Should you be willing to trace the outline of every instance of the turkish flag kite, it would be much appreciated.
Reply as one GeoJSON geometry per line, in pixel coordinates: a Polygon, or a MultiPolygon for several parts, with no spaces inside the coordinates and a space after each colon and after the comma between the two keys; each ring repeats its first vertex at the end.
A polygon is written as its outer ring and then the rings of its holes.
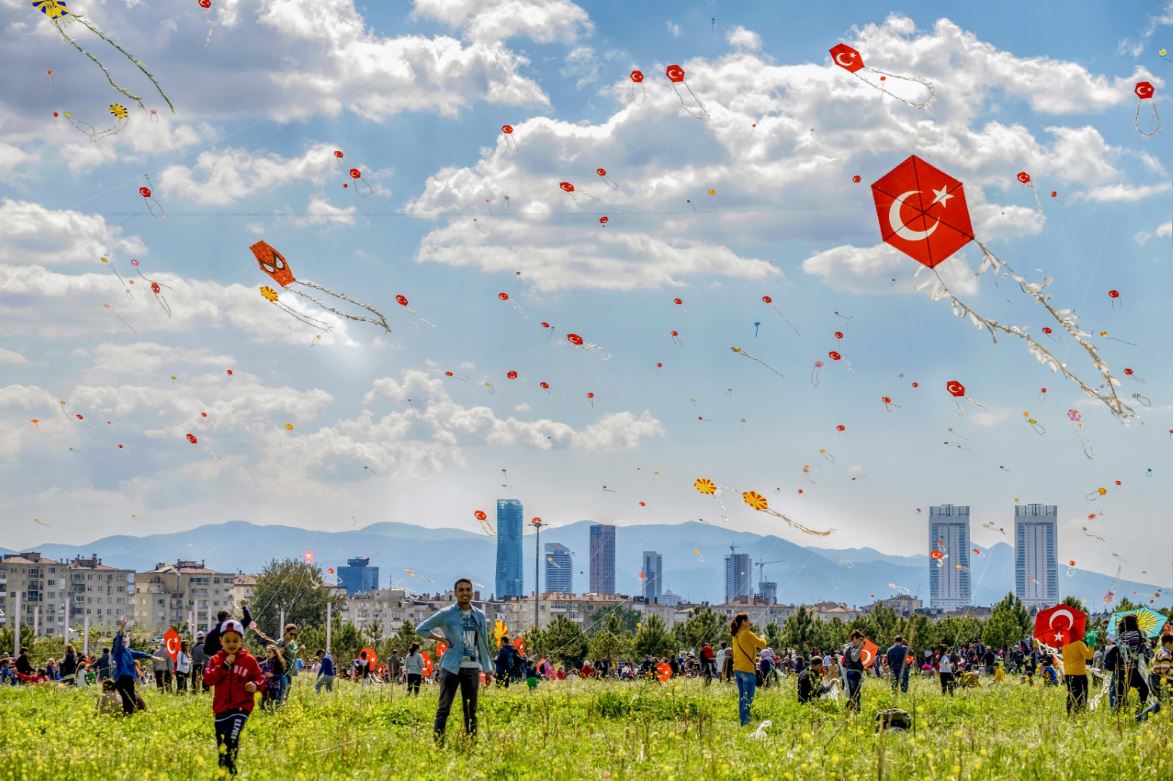
{"type": "Polygon", "coordinates": [[[852,73],[853,73],[865,66],[859,52],[845,43],[839,43],[830,49],[830,54],[837,65],[852,73]]]}
{"type": "Polygon", "coordinates": [[[515,648],[520,654],[525,655],[526,651],[526,646],[524,638],[519,636],[514,639],[513,644],[515,648]]]}
{"type": "Polygon", "coordinates": [[[660,662],[656,667],[656,677],[659,682],[663,683],[668,681],[672,676],[672,668],[667,662],[660,662]]]}
{"type": "Polygon", "coordinates": [[[1065,604],[1061,604],[1036,614],[1033,637],[1042,643],[1053,648],[1060,648],[1072,642],[1084,638],[1087,616],[1082,612],[1065,604]]]}
{"type": "Polygon", "coordinates": [[[974,235],[962,183],[915,156],[911,156],[871,185],[883,240],[927,267],[933,268],[974,239],[974,235]]]}
{"type": "Polygon", "coordinates": [[[435,649],[439,659],[441,657],[446,653],[448,649],[447,643],[444,641],[437,641],[435,649]]]}
{"type": "Polygon", "coordinates": [[[169,628],[163,637],[167,654],[174,663],[176,661],[181,647],[181,638],[177,631],[173,628],[169,628]]]}
{"type": "Polygon", "coordinates": [[[872,665],[879,651],[879,647],[870,640],[866,638],[861,649],[860,660],[863,666],[867,668],[872,665]]]}
{"type": "Polygon", "coordinates": [[[428,678],[432,675],[434,667],[434,663],[430,655],[427,651],[422,651],[421,655],[423,659],[422,673],[424,678],[428,678]]]}

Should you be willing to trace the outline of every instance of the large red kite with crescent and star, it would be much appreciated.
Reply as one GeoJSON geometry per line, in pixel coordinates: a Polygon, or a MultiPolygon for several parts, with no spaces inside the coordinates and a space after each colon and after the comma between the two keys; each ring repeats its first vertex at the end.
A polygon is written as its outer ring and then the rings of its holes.
{"type": "Polygon", "coordinates": [[[1033,637],[1043,644],[1053,648],[1060,648],[1084,636],[1087,618],[1082,611],[1065,604],[1060,604],[1036,614],[1033,637]]]}

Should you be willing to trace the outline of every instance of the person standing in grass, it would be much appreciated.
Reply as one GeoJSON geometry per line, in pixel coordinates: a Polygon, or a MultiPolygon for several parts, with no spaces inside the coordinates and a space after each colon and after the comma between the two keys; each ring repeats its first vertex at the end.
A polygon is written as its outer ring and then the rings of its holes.
{"type": "Polygon", "coordinates": [[[189,645],[187,641],[181,641],[180,648],[175,663],[175,680],[176,684],[175,689],[176,693],[182,694],[186,692],[189,682],[189,677],[192,671],[192,660],[189,654],[189,645]]]}
{"type": "Polygon", "coordinates": [[[900,684],[902,694],[907,693],[909,680],[909,664],[907,663],[908,647],[901,636],[896,636],[892,645],[886,652],[886,660],[892,675],[892,689],[896,692],[900,684]]]}
{"type": "Polygon", "coordinates": [[[738,687],[739,699],[739,717],[741,726],[747,726],[750,722],[750,711],[755,692],[756,680],[756,663],[758,651],[766,647],[766,640],[752,631],[749,617],[746,612],[740,612],[734,618],[729,629],[732,639],[733,661],[732,660],[733,673],[738,687]]]}
{"type": "Polygon", "coordinates": [[[420,650],[420,643],[413,642],[404,661],[408,695],[419,695],[420,688],[424,666],[424,660],[420,650]]]}
{"type": "Polygon", "coordinates": [[[112,645],[112,655],[114,662],[115,689],[121,697],[124,714],[133,714],[138,708],[138,702],[135,691],[135,681],[138,676],[134,661],[140,659],[145,660],[154,658],[151,654],[131,649],[125,635],[125,630],[127,619],[123,617],[119,619],[118,629],[112,645]]]}
{"type": "Polygon", "coordinates": [[[854,629],[850,636],[850,642],[844,646],[842,653],[843,660],[842,664],[846,693],[846,712],[860,712],[860,691],[865,670],[862,660],[862,653],[865,640],[864,635],[860,630],[854,629]]]}
{"type": "Polygon", "coordinates": [[[945,645],[940,648],[940,656],[938,662],[938,669],[942,694],[944,695],[950,694],[953,698],[955,687],[955,666],[953,662],[946,646],[945,645]]]}
{"type": "Polygon", "coordinates": [[[1088,696],[1088,683],[1086,663],[1092,660],[1094,653],[1082,640],[1077,639],[1063,646],[1061,650],[1065,684],[1067,690],[1066,713],[1070,715],[1076,710],[1079,714],[1085,710],[1088,696]]]}
{"type": "Polygon", "coordinates": [[[440,693],[434,723],[434,737],[438,744],[443,743],[446,724],[457,689],[461,690],[465,732],[472,737],[477,735],[477,698],[481,671],[492,676],[494,668],[488,642],[485,613],[472,605],[473,591],[472,580],[460,577],[454,584],[455,603],[440,610],[417,627],[417,635],[444,640],[448,646],[441,660],[439,681],[440,693]]]}
{"type": "Polygon", "coordinates": [[[206,664],[207,658],[204,647],[204,641],[205,635],[203,631],[198,631],[195,636],[195,641],[192,647],[191,654],[192,669],[193,673],[190,681],[192,693],[196,693],[202,689],[202,672],[206,664]]]}
{"type": "Polygon", "coordinates": [[[254,706],[254,693],[265,684],[265,678],[256,660],[243,646],[244,629],[238,621],[228,620],[220,627],[219,638],[221,649],[209,661],[203,672],[204,681],[214,688],[213,708],[214,724],[218,747],[218,765],[234,777],[237,772],[236,761],[239,749],[240,735],[254,706]]]}
{"type": "Polygon", "coordinates": [[[315,694],[319,693],[321,689],[324,685],[328,692],[333,692],[333,685],[336,675],[335,667],[333,658],[330,653],[322,649],[318,649],[316,653],[318,660],[318,676],[315,685],[315,694]]]}
{"type": "Polygon", "coordinates": [[[278,695],[276,704],[280,706],[285,702],[294,677],[298,674],[297,658],[298,646],[296,639],[300,633],[297,624],[289,623],[285,625],[282,642],[275,641],[267,636],[259,629],[255,629],[258,635],[268,643],[278,646],[284,661],[284,672],[279,679],[278,695]]]}

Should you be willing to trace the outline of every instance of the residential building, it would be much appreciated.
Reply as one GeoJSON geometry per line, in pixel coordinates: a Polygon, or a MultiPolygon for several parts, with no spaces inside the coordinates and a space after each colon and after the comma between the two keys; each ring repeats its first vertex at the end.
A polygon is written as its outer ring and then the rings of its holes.
{"type": "Polygon", "coordinates": [[[773,581],[760,581],[758,584],[758,591],[756,599],[763,604],[775,604],[777,601],[778,583],[773,581]]]}
{"type": "Polygon", "coordinates": [[[131,618],[135,571],[128,569],[122,569],[104,565],[96,555],[85,557],[77,556],[66,565],[67,578],[69,582],[70,612],[69,618],[71,627],[75,630],[88,624],[91,629],[114,629],[122,615],[131,618]]]}
{"type": "Polygon", "coordinates": [[[38,552],[24,552],[15,554],[4,555],[0,561],[0,626],[10,627],[16,619],[17,594],[20,594],[20,621],[22,625],[33,626],[39,635],[61,636],[63,632],[66,564],[44,557],[38,552]]]}
{"type": "Polygon", "coordinates": [[[347,560],[346,566],[338,566],[336,570],[339,584],[343,586],[349,596],[377,589],[379,585],[379,567],[370,565],[370,557],[354,557],[347,560]]]}
{"type": "Polygon", "coordinates": [[[186,623],[205,630],[215,622],[216,614],[222,610],[236,613],[232,602],[235,574],[218,572],[205,566],[204,561],[178,560],[175,564],[159,563],[153,570],[135,574],[133,604],[135,627],[161,633],[169,627],[179,627],[186,623]]]}
{"type": "Polygon", "coordinates": [[[616,529],[615,525],[599,524],[592,524],[589,530],[589,593],[613,596],[616,592],[615,579],[615,545],[616,529]]]}
{"type": "MultiPolygon", "coordinates": [[[[560,593],[542,593],[539,598],[539,626],[544,629],[558,616],[562,616],[586,629],[594,626],[598,620],[602,621],[608,611],[622,605],[640,609],[640,604],[633,604],[631,600],[618,595],[592,594],[575,595],[560,593]]],[[[491,600],[484,605],[488,619],[500,618],[506,623],[513,637],[534,626],[534,597],[521,597],[504,600],[491,600]]]]}
{"type": "Polygon", "coordinates": [[[1027,504],[1015,506],[1015,594],[1028,609],[1051,607],[1059,602],[1059,590],[1057,556],[1057,505],[1027,504]]]}
{"type": "Polygon", "coordinates": [[[663,592],[663,574],[662,557],[660,553],[653,551],[643,551],[643,557],[642,572],[644,576],[642,586],[642,597],[651,602],[656,602],[663,592]]]}
{"type": "Polygon", "coordinates": [[[930,605],[931,609],[953,610],[968,606],[971,602],[969,507],[946,504],[929,507],[928,532],[929,537],[928,558],[930,593],[930,605]]]}
{"type": "Polygon", "coordinates": [[[878,600],[868,606],[867,610],[871,611],[878,607],[886,607],[892,609],[900,616],[911,616],[923,607],[921,599],[912,595],[900,594],[891,597],[878,600]]]}
{"type": "Polygon", "coordinates": [[[240,604],[242,600],[248,603],[253,603],[253,595],[257,580],[256,576],[238,572],[233,581],[233,585],[231,589],[231,601],[234,606],[240,604]]]}
{"type": "Polygon", "coordinates": [[[747,612],[752,623],[762,631],[769,624],[775,624],[781,626],[798,608],[794,605],[766,604],[749,595],[729,600],[724,604],[712,606],[712,609],[722,615],[729,621],[739,612],[747,612]]]}
{"type": "Polygon", "coordinates": [[[737,554],[733,552],[725,558],[725,603],[731,603],[740,598],[745,598],[749,599],[752,595],[751,584],[752,573],[751,568],[751,558],[749,554],[737,554]]]}
{"type": "Polygon", "coordinates": [[[499,499],[497,503],[497,552],[495,576],[495,596],[499,598],[523,596],[523,507],[521,501],[514,499],[499,499]]]}
{"type": "Polygon", "coordinates": [[[553,593],[572,594],[573,590],[572,582],[573,566],[571,551],[568,547],[558,543],[544,543],[545,559],[545,591],[553,593]]]}
{"type": "Polygon", "coordinates": [[[823,621],[827,621],[837,618],[845,622],[851,621],[858,617],[861,613],[857,610],[853,609],[842,603],[826,602],[818,602],[808,608],[815,618],[823,621]]]}

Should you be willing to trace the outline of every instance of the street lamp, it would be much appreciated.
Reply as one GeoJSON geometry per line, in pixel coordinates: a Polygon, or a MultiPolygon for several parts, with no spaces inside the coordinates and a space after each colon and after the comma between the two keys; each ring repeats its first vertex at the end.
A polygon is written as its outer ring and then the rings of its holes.
{"type": "Polygon", "coordinates": [[[539,602],[540,584],[539,577],[540,573],[539,569],[540,565],[540,536],[541,528],[549,524],[544,524],[541,518],[536,516],[530,522],[536,531],[535,577],[536,578],[535,587],[534,620],[534,627],[536,631],[539,629],[539,602]]]}

